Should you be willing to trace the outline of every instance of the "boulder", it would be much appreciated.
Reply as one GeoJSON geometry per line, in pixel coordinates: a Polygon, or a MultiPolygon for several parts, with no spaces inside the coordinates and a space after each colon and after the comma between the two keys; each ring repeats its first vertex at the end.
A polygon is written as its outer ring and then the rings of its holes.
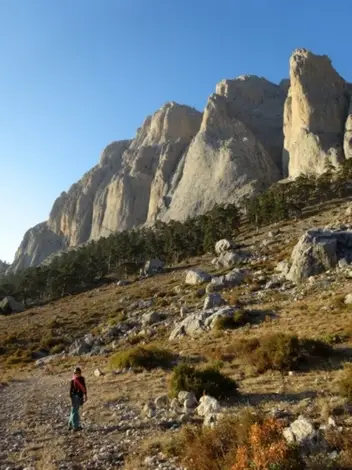
{"type": "Polygon", "coordinates": [[[221,253],[214,261],[214,263],[217,269],[226,268],[224,269],[229,269],[242,262],[246,257],[245,253],[232,251],[226,251],[228,252],[221,253]]]}
{"type": "Polygon", "coordinates": [[[206,395],[205,395],[201,397],[199,401],[199,405],[196,409],[197,414],[201,416],[205,416],[211,414],[220,412],[220,405],[218,401],[214,398],[210,396],[206,395]]]}
{"type": "Polygon", "coordinates": [[[130,285],[132,282],[129,280],[119,280],[116,284],[118,287],[130,285]]]}
{"type": "Polygon", "coordinates": [[[226,306],[219,309],[213,309],[209,311],[210,310],[206,311],[211,314],[205,318],[204,321],[204,327],[207,328],[213,329],[216,325],[217,320],[220,318],[232,318],[235,311],[235,308],[230,306],[226,306]]]}
{"type": "Polygon", "coordinates": [[[94,343],[93,336],[91,335],[86,335],[85,337],[78,339],[73,342],[69,348],[68,353],[69,356],[79,356],[87,354],[90,352],[94,343]]]}
{"type": "Polygon", "coordinates": [[[159,312],[153,311],[155,312],[146,313],[142,315],[142,326],[144,327],[152,325],[161,321],[161,316],[159,312]]]}
{"type": "Polygon", "coordinates": [[[297,283],[305,279],[318,274],[326,270],[331,269],[336,267],[338,261],[341,257],[345,257],[349,261],[352,256],[352,231],[335,231],[316,229],[307,231],[299,240],[297,244],[294,248],[291,257],[291,267],[287,275],[287,279],[297,283]]]}
{"type": "Polygon", "coordinates": [[[101,371],[102,370],[98,368],[94,370],[94,376],[96,377],[100,377],[106,375],[101,371]]]}
{"type": "Polygon", "coordinates": [[[25,308],[23,304],[17,301],[12,297],[11,296],[7,296],[0,301],[0,314],[2,313],[6,315],[9,314],[14,313],[18,313],[23,312],[25,308]]]}
{"type": "Polygon", "coordinates": [[[283,260],[276,265],[275,270],[277,272],[281,275],[285,277],[286,277],[289,271],[290,267],[289,268],[289,263],[285,260],[283,260]]]}
{"type": "Polygon", "coordinates": [[[331,65],[331,61],[326,55],[316,55],[305,49],[298,49],[293,52],[290,61],[290,89],[285,103],[284,116],[284,146],[283,165],[288,167],[288,177],[295,178],[303,174],[321,175],[331,165],[335,167],[344,160],[343,135],[347,114],[349,100],[347,83],[339,75],[331,65]]]}
{"type": "Polygon", "coordinates": [[[297,444],[301,446],[311,447],[314,446],[317,440],[318,434],[311,422],[302,416],[299,416],[291,425],[283,430],[283,434],[286,440],[290,444],[297,444]]]}
{"type": "Polygon", "coordinates": [[[221,289],[229,287],[233,287],[241,284],[244,278],[244,273],[240,270],[235,268],[230,272],[226,275],[212,278],[211,283],[213,286],[214,290],[221,290],[221,289]]]}
{"type": "Polygon", "coordinates": [[[180,391],[177,396],[179,403],[183,405],[188,408],[192,408],[196,407],[198,403],[195,395],[193,392],[181,391],[180,391]]]}
{"type": "Polygon", "coordinates": [[[203,271],[197,269],[193,269],[188,271],[186,276],[185,283],[189,285],[193,285],[200,284],[207,282],[211,280],[211,275],[203,271]]]}
{"type": "Polygon", "coordinates": [[[215,243],[215,252],[218,256],[219,255],[223,253],[226,253],[227,251],[231,251],[233,247],[233,243],[229,240],[225,239],[222,239],[215,243]]]}
{"type": "Polygon", "coordinates": [[[163,272],[165,264],[165,263],[158,259],[150,259],[152,260],[147,260],[145,264],[143,269],[143,273],[146,275],[152,275],[158,273],[163,272]]]}
{"type": "Polygon", "coordinates": [[[221,296],[219,293],[211,293],[207,295],[204,302],[203,310],[206,310],[211,309],[215,307],[218,307],[226,303],[226,302],[221,296]]]}
{"type": "Polygon", "coordinates": [[[222,413],[209,413],[204,416],[203,426],[206,427],[213,429],[218,425],[220,420],[224,417],[224,414],[222,413]]]}
{"type": "Polygon", "coordinates": [[[348,305],[352,304],[352,294],[350,293],[351,294],[347,294],[345,298],[344,303],[348,305]]]}
{"type": "Polygon", "coordinates": [[[233,315],[235,308],[226,306],[228,307],[216,308],[206,310],[198,311],[189,315],[182,321],[176,325],[169,336],[169,340],[173,340],[180,337],[188,335],[194,337],[214,327],[216,322],[217,318],[221,317],[225,317],[233,315]]]}
{"type": "Polygon", "coordinates": [[[167,395],[160,395],[155,399],[154,403],[157,409],[164,409],[168,408],[170,404],[169,399],[167,395]]]}
{"type": "Polygon", "coordinates": [[[154,417],[156,413],[156,408],[155,403],[151,402],[147,402],[144,406],[142,410],[143,417],[144,416],[150,418],[154,417]]]}

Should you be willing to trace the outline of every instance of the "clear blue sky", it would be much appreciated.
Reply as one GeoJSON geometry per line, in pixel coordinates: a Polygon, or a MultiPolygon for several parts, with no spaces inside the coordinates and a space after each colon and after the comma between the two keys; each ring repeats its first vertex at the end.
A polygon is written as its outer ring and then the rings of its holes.
{"type": "Polygon", "coordinates": [[[219,80],[243,74],[257,74],[277,82],[288,75],[288,58],[294,48],[303,47],[329,55],[340,74],[352,81],[351,43],[349,34],[352,14],[352,0],[333,2],[326,0],[119,0],[0,0],[0,196],[0,258],[11,261],[25,231],[30,227],[46,219],[55,198],[97,162],[101,151],[110,141],[132,137],[147,115],[152,113],[165,102],[171,100],[201,108],[219,80]]]}

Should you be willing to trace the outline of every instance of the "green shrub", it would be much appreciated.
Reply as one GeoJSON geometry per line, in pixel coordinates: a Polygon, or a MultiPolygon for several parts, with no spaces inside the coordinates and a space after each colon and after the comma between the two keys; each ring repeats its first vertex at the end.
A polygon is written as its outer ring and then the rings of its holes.
{"type": "Polygon", "coordinates": [[[138,346],[115,353],[110,359],[110,368],[114,369],[127,368],[131,368],[136,369],[140,368],[150,370],[156,368],[170,368],[175,358],[175,356],[167,350],[159,348],[155,346],[138,346]]]}
{"type": "Polygon", "coordinates": [[[339,386],[339,392],[343,397],[347,398],[349,402],[352,402],[352,363],[350,363],[346,365],[341,378],[340,379],[338,384],[339,386]]]}
{"type": "Polygon", "coordinates": [[[238,310],[234,312],[233,316],[229,317],[225,316],[226,317],[218,317],[216,320],[215,325],[215,329],[217,330],[234,329],[242,326],[249,322],[250,320],[249,316],[247,312],[243,310],[238,310]]]}
{"type": "Polygon", "coordinates": [[[330,345],[322,341],[307,339],[299,339],[295,336],[282,333],[277,333],[265,336],[259,339],[243,340],[234,348],[238,355],[242,357],[254,367],[260,373],[270,370],[277,370],[283,372],[292,369],[296,369],[304,363],[313,358],[330,357],[333,351],[330,345]]]}
{"type": "Polygon", "coordinates": [[[235,381],[221,373],[217,368],[211,367],[203,369],[197,369],[184,363],[180,363],[173,371],[170,381],[169,387],[171,396],[176,396],[181,391],[185,391],[194,392],[197,398],[200,398],[204,393],[220,399],[228,398],[237,394],[237,385],[235,381]]]}

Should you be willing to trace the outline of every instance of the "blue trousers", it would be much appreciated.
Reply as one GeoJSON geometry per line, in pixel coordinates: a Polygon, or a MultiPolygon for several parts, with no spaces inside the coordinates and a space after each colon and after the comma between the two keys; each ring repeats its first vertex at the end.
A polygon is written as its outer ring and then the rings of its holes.
{"type": "Polygon", "coordinates": [[[71,409],[69,420],[69,425],[74,429],[76,429],[80,427],[80,417],[79,412],[81,401],[80,397],[77,395],[73,395],[71,399],[72,400],[72,404],[71,409]]]}

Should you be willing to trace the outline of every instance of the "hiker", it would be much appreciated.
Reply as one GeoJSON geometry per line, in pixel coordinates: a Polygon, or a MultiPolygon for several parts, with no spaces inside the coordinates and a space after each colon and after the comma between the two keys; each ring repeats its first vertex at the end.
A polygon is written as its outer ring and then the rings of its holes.
{"type": "Polygon", "coordinates": [[[82,429],[80,423],[79,409],[87,399],[87,391],[84,378],[81,374],[81,369],[77,366],[74,371],[74,374],[70,384],[70,396],[72,405],[69,420],[69,429],[73,429],[73,431],[77,431],[82,429]]]}

